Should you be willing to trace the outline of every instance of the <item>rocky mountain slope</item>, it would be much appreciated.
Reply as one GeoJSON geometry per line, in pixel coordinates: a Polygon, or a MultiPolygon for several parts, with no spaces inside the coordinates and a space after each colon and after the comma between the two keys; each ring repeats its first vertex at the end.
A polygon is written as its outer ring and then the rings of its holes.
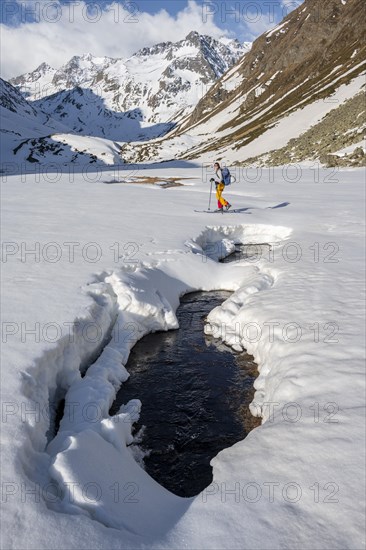
{"type": "Polygon", "coordinates": [[[7,82],[0,78],[0,93],[1,135],[2,153],[6,142],[13,139],[17,139],[42,136],[55,131],[66,130],[61,124],[51,119],[48,115],[44,113],[24,99],[20,92],[7,82]]]}
{"type": "Polygon", "coordinates": [[[51,163],[54,170],[62,169],[62,166],[68,167],[71,162],[82,165],[97,162],[98,158],[96,154],[98,152],[111,162],[119,162],[118,152],[119,146],[101,142],[95,138],[90,142],[77,140],[77,136],[70,136],[69,129],[24,99],[20,92],[7,82],[0,78],[0,116],[1,120],[0,139],[1,150],[0,169],[0,174],[25,172],[36,164],[44,164],[51,163]]]}
{"type": "Polygon", "coordinates": [[[291,139],[285,147],[248,160],[248,164],[258,163],[264,166],[276,166],[308,160],[318,160],[329,167],[342,166],[365,166],[366,157],[364,152],[365,146],[366,124],[366,101],[365,92],[362,91],[336,108],[331,111],[317,124],[313,126],[298,138],[291,139]]]}
{"type": "MultiPolygon", "coordinates": [[[[330,112],[361,91],[364,83],[366,48],[364,38],[365,3],[361,0],[329,0],[323,3],[316,0],[306,0],[299,8],[291,13],[275,28],[259,37],[254,43],[251,51],[218,81],[198,103],[195,109],[169,134],[162,139],[145,144],[125,146],[122,153],[127,160],[168,159],[173,152],[176,157],[191,159],[213,157],[227,159],[232,162],[245,162],[270,151],[286,146],[290,139],[296,139],[330,112]]],[[[358,129],[362,129],[364,117],[361,112],[354,122],[358,129]]],[[[315,157],[319,154],[316,143],[314,147],[315,157]]]]}

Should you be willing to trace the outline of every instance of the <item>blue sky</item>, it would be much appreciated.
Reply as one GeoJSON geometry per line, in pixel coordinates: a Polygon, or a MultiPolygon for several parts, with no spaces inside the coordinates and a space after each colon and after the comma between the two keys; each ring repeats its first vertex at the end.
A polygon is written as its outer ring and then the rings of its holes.
{"type": "Polygon", "coordinates": [[[57,68],[73,56],[89,52],[97,56],[128,57],[140,48],[164,41],[175,41],[183,38],[192,30],[216,37],[222,36],[237,38],[242,42],[251,41],[283,19],[287,14],[301,4],[302,0],[39,0],[1,0],[0,28],[2,36],[1,45],[1,77],[8,78],[32,70],[44,61],[57,68]]]}

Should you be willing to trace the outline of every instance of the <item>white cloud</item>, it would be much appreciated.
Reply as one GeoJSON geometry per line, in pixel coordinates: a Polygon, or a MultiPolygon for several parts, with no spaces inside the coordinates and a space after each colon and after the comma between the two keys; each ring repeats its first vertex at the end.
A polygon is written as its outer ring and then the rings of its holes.
{"type": "MultiPolygon", "coordinates": [[[[91,52],[94,56],[128,57],[140,48],[153,45],[160,42],[181,40],[192,30],[216,37],[230,34],[215,24],[212,17],[207,17],[204,23],[202,15],[202,7],[197,4],[195,0],[189,0],[188,5],[174,17],[163,9],[156,14],[138,13],[132,8],[139,3],[130,3],[131,8],[130,12],[126,9],[127,3],[123,5],[117,2],[112,3],[102,11],[96,2],[97,10],[89,11],[84,1],[75,1],[66,5],[62,4],[58,0],[50,2],[31,2],[27,7],[34,6],[37,23],[24,22],[19,27],[10,27],[0,24],[1,40],[2,77],[8,79],[32,70],[45,61],[53,67],[58,68],[73,56],[91,52]]],[[[23,1],[19,3],[19,11],[28,4],[23,1]]]]}
{"type": "Polygon", "coordinates": [[[302,4],[304,0],[281,0],[281,4],[282,8],[285,8],[284,15],[284,16],[288,13],[289,13],[298,7],[302,4]],[[287,9],[287,13],[286,11],[287,9]]]}
{"type": "Polygon", "coordinates": [[[279,21],[272,21],[268,18],[264,18],[257,19],[259,20],[254,19],[246,21],[242,28],[251,41],[253,41],[259,36],[266,32],[275,26],[279,21]]]}
{"type": "Polygon", "coordinates": [[[265,8],[253,13],[248,12],[244,28],[249,35],[250,39],[254,41],[257,37],[270,30],[280,23],[288,14],[299,7],[305,0],[281,0],[281,8],[277,14],[274,9],[275,4],[272,5],[268,3],[264,4],[265,8]]]}
{"type": "Polygon", "coordinates": [[[282,0],[279,2],[244,2],[232,4],[229,17],[236,26],[236,31],[247,40],[253,41],[259,36],[273,28],[292,11],[301,5],[304,0],[282,0]]]}

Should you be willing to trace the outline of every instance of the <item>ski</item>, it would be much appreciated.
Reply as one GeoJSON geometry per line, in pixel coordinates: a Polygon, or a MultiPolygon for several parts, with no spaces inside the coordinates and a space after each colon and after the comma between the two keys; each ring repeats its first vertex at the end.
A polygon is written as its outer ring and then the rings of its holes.
{"type": "Polygon", "coordinates": [[[221,214],[240,213],[244,213],[249,209],[235,209],[225,210],[223,211],[220,209],[215,210],[194,210],[194,212],[201,213],[212,213],[221,214]]]}
{"type": "Polygon", "coordinates": [[[214,210],[194,210],[194,212],[203,213],[223,213],[222,209],[218,209],[214,210]]]}

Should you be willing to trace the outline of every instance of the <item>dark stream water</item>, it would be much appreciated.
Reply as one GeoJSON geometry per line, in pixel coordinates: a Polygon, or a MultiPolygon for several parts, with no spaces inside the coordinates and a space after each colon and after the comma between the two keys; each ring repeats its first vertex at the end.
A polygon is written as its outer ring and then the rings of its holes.
{"type": "Polygon", "coordinates": [[[204,335],[204,319],[210,311],[229,297],[230,292],[201,292],[185,295],[177,312],[180,328],[174,331],[151,334],[143,338],[133,349],[126,367],[130,374],[129,380],[123,384],[111,409],[111,414],[116,414],[120,406],[135,397],[142,401],[141,419],[135,426],[135,433],[140,432],[138,445],[147,453],[144,459],[145,469],[155,480],[175,494],[186,497],[195,495],[212,483],[212,471],[209,462],[218,452],[243,439],[252,428],[259,425],[259,421],[251,416],[248,407],[254,395],[253,383],[257,375],[257,368],[251,356],[234,352],[220,342],[204,335]]]}

